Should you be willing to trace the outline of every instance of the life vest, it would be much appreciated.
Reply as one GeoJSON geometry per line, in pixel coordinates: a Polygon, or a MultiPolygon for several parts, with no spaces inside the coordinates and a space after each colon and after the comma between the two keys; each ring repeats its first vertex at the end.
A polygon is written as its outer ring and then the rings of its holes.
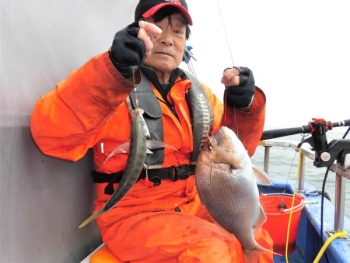
{"type": "MultiPolygon", "coordinates": [[[[189,107],[192,121],[193,143],[193,150],[190,157],[190,165],[175,166],[168,168],[161,168],[164,161],[164,148],[157,149],[153,149],[151,154],[147,154],[145,161],[146,170],[148,171],[143,170],[139,178],[144,179],[147,173],[147,177],[153,178],[154,185],[159,185],[162,179],[170,179],[174,181],[180,179],[185,179],[194,174],[196,161],[202,146],[212,130],[213,122],[213,115],[205,93],[199,81],[187,71],[183,71],[182,78],[186,77],[190,80],[192,84],[185,96],[187,103],[189,107]]],[[[164,141],[163,127],[162,122],[162,112],[157,98],[147,76],[141,70],[141,81],[136,90],[132,91],[129,96],[128,103],[130,111],[137,107],[144,110],[143,116],[149,131],[151,140],[155,140],[164,141]],[[138,97],[142,97],[142,100],[138,100],[138,97]]],[[[123,171],[112,174],[107,174],[91,171],[95,183],[109,183],[105,189],[105,194],[112,194],[114,190],[112,185],[120,181],[123,171]]]]}
{"type": "MultiPolygon", "coordinates": [[[[198,155],[203,144],[212,131],[213,119],[213,115],[210,106],[200,82],[188,72],[184,71],[187,78],[191,81],[192,85],[186,94],[186,100],[189,107],[192,120],[193,136],[193,151],[190,158],[191,164],[195,165],[198,155]]],[[[138,87],[130,93],[130,99],[132,106],[131,110],[138,106],[145,111],[144,118],[149,129],[151,135],[150,139],[155,140],[163,141],[163,137],[162,112],[158,100],[154,94],[152,86],[150,84],[148,79],[145,74],[141,71],[142,80],[138,87]],[[142,97],[142,100],[137,100],[137,96],[142,97]]],[[[153,151],[153,154],[148,154],[145,163],[150,169],[155,168],[160,168],[164,159],[164,148],[153,151]]]]}

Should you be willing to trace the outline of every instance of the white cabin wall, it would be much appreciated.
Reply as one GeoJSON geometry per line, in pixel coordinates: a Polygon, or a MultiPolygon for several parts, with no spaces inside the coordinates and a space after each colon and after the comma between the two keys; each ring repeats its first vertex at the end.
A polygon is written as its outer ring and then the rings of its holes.
{"type": "Polygon", "coordinates": [[[76,228],[93,210],[94,190],[90,172],[93,168],[91,151],[80,161],[73,163],[43,155],[32,140],[29,129],[30,116],[36,100],[44,94],[52,90],[59,81],[66,78],[71,71],[79,67],[94,55],[104,52],[110,47],[115,33],[133,21],[133,12],[137,1],[107,0],[30,0],[0,0],[1,33],[0,60],[1,64],[0,121],[0,238],[0,261],[5,263],[42,262],[78,262],[97,247],[101,241],[95,222],[82,229],[76,228]]]}

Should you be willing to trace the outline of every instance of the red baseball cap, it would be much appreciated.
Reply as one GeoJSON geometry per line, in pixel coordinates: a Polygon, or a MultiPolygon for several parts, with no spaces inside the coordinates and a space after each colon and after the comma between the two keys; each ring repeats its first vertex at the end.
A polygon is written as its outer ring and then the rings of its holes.
{"type": "Polygon", "coordinates": [[[179,9],[183,14],[187,20],[188,24],[191,25],[193,24],[192,19],[188,11],[188,9],[187,4],[185,0],[162,0],[164,1],[158,0],[140,0],[135,10],[135,21],[139,20],[142,17],[146,19],[150,18],[151,17],[157,12],[164,7],[169,6],[173,6],[179,9]]]}

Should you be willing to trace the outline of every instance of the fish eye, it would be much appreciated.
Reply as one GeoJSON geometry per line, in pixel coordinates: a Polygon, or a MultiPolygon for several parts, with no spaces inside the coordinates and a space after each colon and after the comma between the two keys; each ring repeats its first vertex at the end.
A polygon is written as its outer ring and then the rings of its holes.
{"type": "Polygon", "coordinates": [[[210,151],[214,151],[214,147],[217,145],[217,141],[213,138],[209,138],[208,149],[210,151]]]}

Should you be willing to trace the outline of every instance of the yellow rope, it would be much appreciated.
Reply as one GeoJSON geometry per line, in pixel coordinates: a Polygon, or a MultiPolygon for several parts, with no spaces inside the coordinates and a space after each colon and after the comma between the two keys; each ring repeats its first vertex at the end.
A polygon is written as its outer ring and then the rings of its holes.
{"type": "Polygon", "coordinates": [[[285,253],[286,263],[289,263],[288,258],[288,248],[290,229],[291,223],[294,206],[295,196],[296,198],[297,187],[299,176],[300,167],[302,155],[301,148],[299,148],[299,154],[298,158],[299,158],[298,162],[298,166],[297,171],[295,185],[293,193],[291,208],[289,216],[288,226],[287,231],[286,242],[285,253]]]}
{"type": "Polygon", "coordinates": [[[348,234],[346,230],[345,230],[338,232],[329,237],[322,247],[313,263],[318,263],[320,260],[324,252],[328,246],[332,241],[338,237],[346,237],[348,234]]]}

